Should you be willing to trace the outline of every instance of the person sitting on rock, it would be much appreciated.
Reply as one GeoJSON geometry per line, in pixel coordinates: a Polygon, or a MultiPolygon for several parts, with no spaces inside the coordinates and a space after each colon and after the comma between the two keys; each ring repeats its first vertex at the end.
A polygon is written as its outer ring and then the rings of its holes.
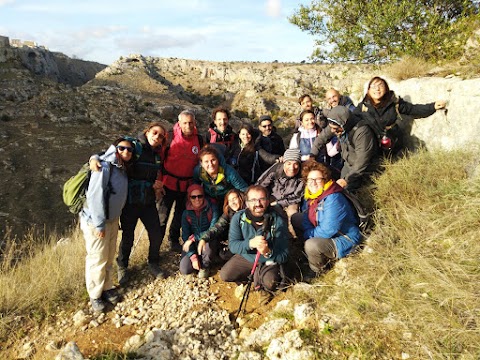
{"type": "Polygon", "coordinates": [[[325,270],[327,266],[337,259],[345,257],[358,245],[362,238],[354,208],[343,194],[343,188],[332,179],[330,170],[324,165],[310,159],[302,165],[302,177],[306,184],[304,196],[305,200],[305,212],[293,215],[292,222],[297,232],[305,239],[304,247],[311,272],[304,276],[308,279],[316,276],[325,270]]]}
{"type": "Polygon", "coordinates": [[[276,162],[281,162],[281,157],[285,151],[285,146],[283,140],[280,135],[277,134],[273,126],[272,118],[268,115],[261,115],[259,121],[259,128],[260,134],[256,141],[256,147],[259,151],[260,159],[260,166],[261,172],[263,172],[276,162]]]}
{"type": "Polygon", "coordinates": [[[203,233],[215,225],[219,217],[216,207],[212,207],[206,198],[202,186],[197,184],[191,184],[187,190],[187,199],[186,208],[182,215],[182,237],[183,241],[182,256],[180,263],[180,273],[184,275],[191,274],[195,270],[199,271],[198,278],[207,278],[209,275],[209,269],[216,249],[211,248],[214,243],[199,243],[203,233]]]}
{"type": "Polygon", "coordinates": [[[211,248],[218,249],[216,252],[221,260],[228,261],[233,255],[228,248],[228,234],[231,220],[234,214],[240,210],[245,208],[244,196],[242,192],[236,189],[231,189],[226,194],[223,206],[223,213],[213,227],[211,227],[201,235],[198,247],[198,251],[201,255],[203,248],[206,246],[207,242],[211,248]]]}
{"type": "Polygon", "coordinates": [[[254,278],[254,287],[261,291],[260,304],[266,304],[272,299],[274,291],[279,288],[283,280],[281,266],[287,261],[288,251],[288,232],[286,223],[281,216],[269,208],[269,196],[267,188],[257,185],[251,185],[246,192],[246,199],[247,209],[239,211],[233,215],[230,225],[229,234],[229,249],[235,255],[221,268],[220,277],[223,281],[241,283],[246,281],[251,271],[258,253],[258,265],[255,269],[254,278]]]}

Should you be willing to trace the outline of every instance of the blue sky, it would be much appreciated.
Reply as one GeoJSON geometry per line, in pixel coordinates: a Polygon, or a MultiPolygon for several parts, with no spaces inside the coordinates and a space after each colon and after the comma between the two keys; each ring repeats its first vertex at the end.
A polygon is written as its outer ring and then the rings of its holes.
{"type": "Polygon", "coordinates": [[[314,45],[314,38],[288,22],[287,17],[291,15],[301,2],[307,5],[310,1],[290,0],[132,0],[0,0],[0,35],[27,40],[32,40],[50,49],[83,59],[103,63],[108,65],[122,56],[139,53],[146,56],[171,57],[216,61],[255,61],[270,62],[276,60],[283,62],[308,60],[314,45]]]}

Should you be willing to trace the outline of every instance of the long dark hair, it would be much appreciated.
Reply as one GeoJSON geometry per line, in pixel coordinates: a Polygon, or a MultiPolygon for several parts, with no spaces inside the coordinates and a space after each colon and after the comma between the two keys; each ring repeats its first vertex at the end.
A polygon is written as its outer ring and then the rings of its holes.
{"type": "MultiPolygon", "coordinates": [[[[252,125],[251,125],[247,123],[243,123],[238,132],[239,135],[242,129],[245,129],[251,136],[252,137],[250,142],[244,147],[243,151],[246,152],[251,153],[255,152],[255,142],[257,135],[252,125]]],[[[241,142],[240,138],[239,137],[238,140],[240,144],[241,142]]]]}
{"type": "Polygon", "coordinates": [[[385,106],[387,102],[391,99],[393,93],[390,91],[389,86],[386,80],[378,76],[374,76],[369,82],[367,87],[367,91],[363,101],[366,101],[373,105],[376,108],[381,108],[385,106]],[[373,100],[369,95],[369,91],[371,84],[376,81],[379,81],[383,83],[385,87],[385,93],[381,100],[378,104],[375,104],[373,100]]]}

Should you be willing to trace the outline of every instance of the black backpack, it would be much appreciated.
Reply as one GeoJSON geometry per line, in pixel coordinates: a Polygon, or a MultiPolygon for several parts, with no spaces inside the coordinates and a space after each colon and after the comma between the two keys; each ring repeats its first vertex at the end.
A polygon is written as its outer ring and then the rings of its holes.
{"type": "Polygon", "coordinates": [[[357,196],[348,191],[349,190],[343,189],[342,193],[347,199],[354,209],[356,213],[357,218],[359,227],[362,232],[368,229],[370,225],[370,218],[371,214],[367,212],[365,208],[360,201],[357,196]]]}

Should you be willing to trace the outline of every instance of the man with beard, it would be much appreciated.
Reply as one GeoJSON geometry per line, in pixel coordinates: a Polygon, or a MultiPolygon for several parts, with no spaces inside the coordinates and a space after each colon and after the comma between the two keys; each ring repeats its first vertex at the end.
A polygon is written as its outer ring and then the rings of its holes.
{"type": "Polygon", "coordinates": [[[209,126],[209,128],[205,137],[206,144],[212,143],[213,144],[223,144],[225,147],[225,153],[223,154],[227,164],[235,166],[236,165],[234,162],[236,159],[232,157],[232,144],[237,140],[237,135],[229,124],[229,121],[231,116],[229,110],[225,108],[221,107],[216,107],[212,112],[212,121],[209,126]]]}
{"type": "Polygon", "coordinates": [[[278,289],[279,285],[282,281],[281,270],[281,265],[287,261],[288,251],[288,240],[286,223],[277,213],[269,208],[269,198],[267,189],[258,185],[251,185],[246,192],[246,209],[238,211],[232,218],[229,231],[229,249],[235,255],[221,268],[220,275],[222,281],[242,283],[247,282],[250,273],[254,265],[257,253],[259,254],[258,265],[255,270],[254,281],[254,288],[260,290],[260,305],[264,305],[272,299],[274,291],[278,289]]]}

